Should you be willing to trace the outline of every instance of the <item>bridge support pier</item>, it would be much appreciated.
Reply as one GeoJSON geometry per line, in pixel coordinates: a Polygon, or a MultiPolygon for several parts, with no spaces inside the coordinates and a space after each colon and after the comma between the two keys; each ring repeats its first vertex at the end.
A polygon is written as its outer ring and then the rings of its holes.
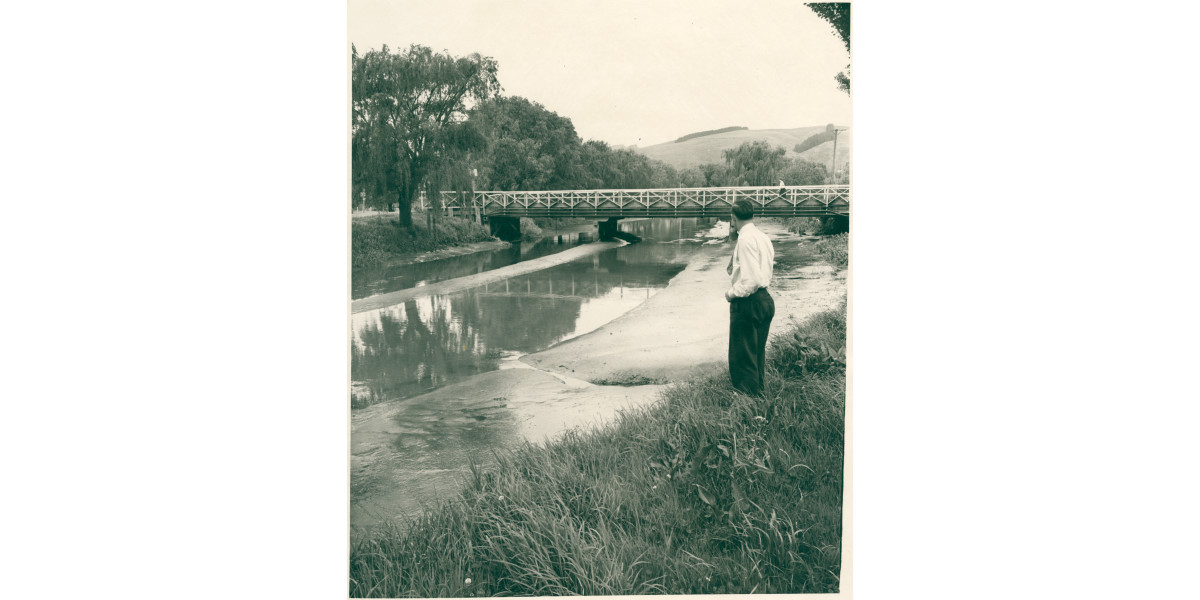
{"type": "Polygon", "coordinates": [[[619,230],[618,224],[619,218],[617,217],[611,217],[604,221],[598,222],[598,232],[600,241],[610,241],[615,238],[619,230]]]}
{"type": "Polygon", "coordinates": [[[521,240],[520,217],[494,216],[489,216],[487,219],[489,226],[490,233],[502,240],[511,242],[521,240]]]}

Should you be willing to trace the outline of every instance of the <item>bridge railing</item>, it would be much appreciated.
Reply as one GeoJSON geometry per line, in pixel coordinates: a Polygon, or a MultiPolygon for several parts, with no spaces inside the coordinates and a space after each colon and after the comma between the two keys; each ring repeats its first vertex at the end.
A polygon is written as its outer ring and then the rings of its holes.
{"type": "Polygon", "coordinates": [[[756,214],[767,216],[814,216],[845,215],[849,213],[850,187],[844,184],[813,186],[760,186],[689,188],[577,190],[536,191],[478,191],[465,200],[457,192],[441,192],[444,205],[466,210],[478,209],[485,215],[526,216],[632,217],[639,216],[663,217],[714,216],[719,217],[728,215],[733,204],[739,200],[747,200],[756,206],[756,214]]]}

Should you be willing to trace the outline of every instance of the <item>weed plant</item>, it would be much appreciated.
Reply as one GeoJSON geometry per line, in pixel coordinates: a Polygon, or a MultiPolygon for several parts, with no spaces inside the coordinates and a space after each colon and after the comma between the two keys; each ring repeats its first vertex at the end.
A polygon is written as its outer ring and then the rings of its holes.
{"type": "Polygon", "coordinates": [[[659,385],[671,383],[669,381],[661,378],[648,376],[640,373],[632,372],[620,372],[607,377],[601,377],[589,379],[589,382],[597,385],[624,386],[659,385]]]}
{"type": "Polygon", "coordinates": [[[821,314],[775,338],[769,353],[764,395],[758,399],[733,392],[725,371],[668,387],[655,405],[626,412],[607,425],[587,432],[572,431],[543,446],[529,444],[498,456],[498,465],[486,472],[475,467],[460,496],[405,526],[393,522],[352,548],[350,559],[350,597],[403,597],[584,594],[591,595],[836,592],[840,585],[845,395],[845,305],[841,309],[821,314]]]}
{"type": "Polygon", "coordinates": [[[807,235],[813,235],[820,230],[821,224],[819,219],[811,217],[793,217],[785,219],[785,224],[789,232],[807,235]]]}
{"type": "Polygon", "coordinates": [[[532,218],[526,217],[521,217],[519,222],[522,240],[527,241],[533,241],[538,239],[542,236],[543,231],[532,218]]]}
{"type": "Polygon", "coordinates": [[[358,268],[379,266],[400,254],[424,252],[441,248],[495,239],[487,230],[470,219],[455,217],[443,217],[431,228],[418,219],[411,230],[400,226],[397,219],[384,219],[356,221],[352,223],[351,242],[352,268],[358,268]]]}
{"type": "Polygon", "coordinates": [[[805,235],[833,235],[841,233],[848,233],[849,229],[848,217],[834,216],[836,217],[798,217],[788,218],[784,221],[788,231],[805,235]]]}
{"type": "Polygon", "coordinates": [[[849,216],[828,216],[819,218],[820,226],[815,235],[834,235],[840,233],[849,233],[849,216]]]}
{"type": "Polygon", "coordinates": [[[847,232],[822,238],[816,244],[816,253],[830,264],[840,269],[845,269],[848,265],[849,260],[848,237],[847,232]]]}

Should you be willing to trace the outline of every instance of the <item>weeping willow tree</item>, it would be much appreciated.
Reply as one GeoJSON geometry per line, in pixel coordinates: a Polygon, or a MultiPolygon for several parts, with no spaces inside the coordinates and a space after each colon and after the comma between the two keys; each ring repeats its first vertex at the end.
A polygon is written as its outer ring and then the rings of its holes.
{"type": "Polygon", "coordinates": [[[775,184],[780,178],[780,174],[789,164],[785,156],[786,150],[781,146],[773,147],[763,140],[756,140],[751,142],[745,142],[736,148],[724,150],[725,166],[725,176],[730,185],[739,185],[762,186],[775,184]]]}
{"type": "Polygon", "coordinates": [[[479,152],[487,146],[487,140],[472,121],[465,121],[455,124],[446,130],[444,141],[432,154],[431,167],[424,180],[424,188],[431,205],[435,210],[428,211],[431,226],[445,207],[442,200],[441,191],[455,191],[460,197],[460,206],[469,206],[468,194],[472,189],[472,167],[479,152]]]}
{"type": "Polygon", "coordinates": [[[412,228],[412,203],[431,173],[446,168],[445,164],[480,144],[482,139],[465,121],[468,107],[499,94],[498,65],[493,59],[475,54],[458,58],[417,45],[393,54],[385,44],[380,50],[372,50],[362,55],[352,46],[352,182],[354,194],[367,196],[373,206],[398,202],[401,226],[412,228]]]}

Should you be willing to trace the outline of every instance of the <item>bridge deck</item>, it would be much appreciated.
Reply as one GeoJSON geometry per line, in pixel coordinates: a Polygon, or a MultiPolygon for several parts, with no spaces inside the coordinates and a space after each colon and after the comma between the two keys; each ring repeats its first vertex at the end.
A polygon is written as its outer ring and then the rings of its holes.
{"type": "Polygon", "coordinates": [[[823,186],[763,186],[708,188],[677,188],[614,190],[504,191],[482,191],[461,195],[455,192],[441,192],[444,205],[470,210],[478,207],[484,215],[511,216],[584,217],[726,217],[737,200],[746,200],[754,204],[756,215],[790,217],[849,215],[849,185],[827,185],[823,186]]]}

